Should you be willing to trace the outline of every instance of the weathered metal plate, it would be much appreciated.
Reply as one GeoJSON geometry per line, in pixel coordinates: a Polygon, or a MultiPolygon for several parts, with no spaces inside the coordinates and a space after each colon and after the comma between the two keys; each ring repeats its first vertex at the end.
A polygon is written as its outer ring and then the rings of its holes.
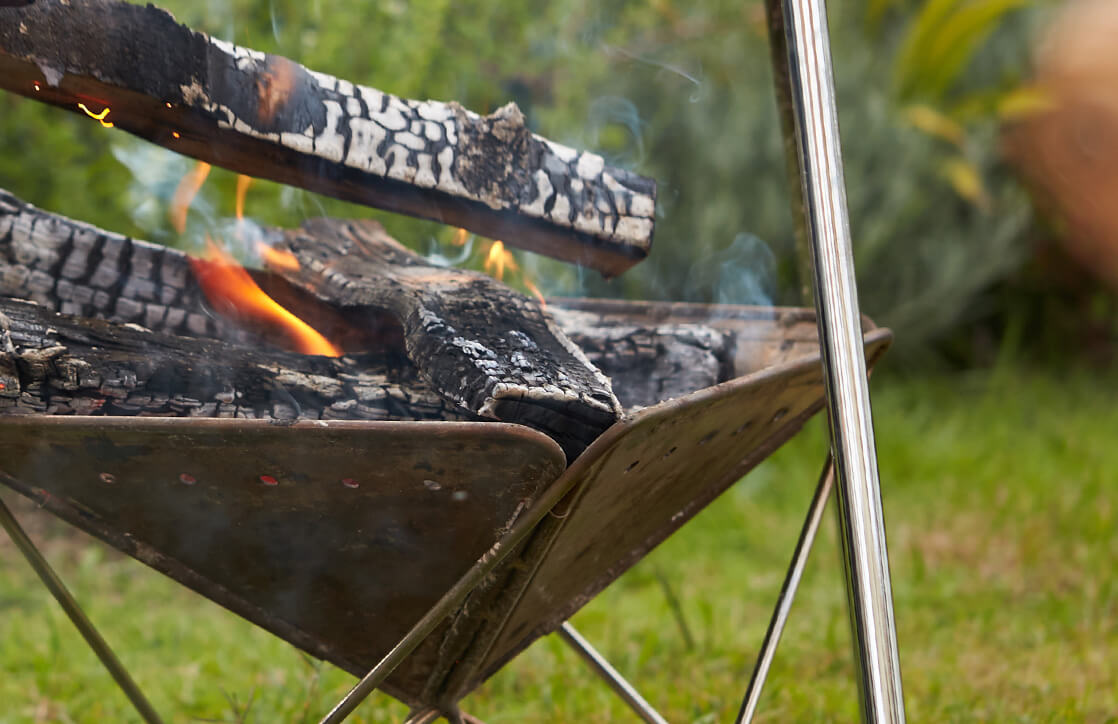
{"type": "MultiPolygon", "coordinates": [[[[494,672],[534,640],[554,630],[602,590],[792,436],[824,405],[821,362],[817,353],[642,410],[622,420],[603,435],[568,469],[563,478],[577,477],[561,529],[545,545],[541,562],[493,645],[466,690],[494,672]]],[[[893,337],[887,329],[866,334],[867,361],[874,363],[893,337]]]]}
{"type": "MultiPolygon", "coordinates": [[[[166,418],[28,417],[0,419],[0,482],[38,501],[43,507],[281,637],[358,675],[370,668],[498,538],[527,502],[563,471],[565,458],[556,443],[529,428],[497,423],[385,422],[301,422],[283,425],[261,421],[166,418]]],[[[428,666],[416,660],[385,688],[395,695],[414,702],[428,666]]]]}

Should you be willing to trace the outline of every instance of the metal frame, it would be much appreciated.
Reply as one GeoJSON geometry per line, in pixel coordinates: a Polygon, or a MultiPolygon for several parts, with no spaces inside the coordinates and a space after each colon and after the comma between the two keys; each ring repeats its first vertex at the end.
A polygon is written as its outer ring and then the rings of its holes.
{"type": "Polygon", "coordinates": [[[606,682],[614,691],[643,720],[649,724],[667,724],[667,722],[605,658],[568,622],[564,622],[557,632],[561,639],[577,652],[596,674],[606,682]]]}
{"type": "MultiPolygon", "coordinates": [[[[864,721],[903,724],[905,717],[878,472],[847,207],[825,0],[768,0],[772,37],[782,37],[789,73],[782,78],[777,73],[777,95],[785,131],[793,131],[806,235],[810,240],[813,280],[831,432],[831,446],[837,473],[839,517],[862,712],[864,721]]],[[[794,144],[786,138],[785,148],[792,152],[794,144]]],[[[780,48],[774,42],[774,62],[780,48]]]]}
{"type": "MultiPolygon", "coordinates": [[[[832,462],[837,477],[839,518],[863,721],[903,724],[905,716],[881,498],[846,196],[825,0],[766,0],[777,98],[790,170],[794,167],[800,182],[793,190],[793,209],[803,219],[799,229],[801,242],[809,242],[813,288],[818,323],[831,434],[831,456],[815,494],[738,719],[747,723],[753,715],[830,490],[832,462]]],[[[323,720],[322,724],[340,723],[436,625],[469,590],[456,593],[467,584],[471,590],[523,536],[496,545],[323,720]]],[[[569,624],[565,624],[560,633],[646,721],[664,721],[569,624]]]]}
{"type": "Polygon", "coordinates": [[[146,724],[162,724],[162,720],[107,643],[99,633],[72,595],[28,536],[2,499],[0,499],[0,527],[4,528],[14,543],[38,575],[42,582],[59,604],[132,704],[146,724]]]}
{"type": "MultiPolygon", "coordinates": [[[[835,478],[838,482],[838,508],[863,720],[903,724],[905,717],[867,374],[853,260],[824,0],[767,0],[777,98],[790,170],[794,168],[800,182],[792,194],[801,244],[809,247],[831,433],[831,455],[817,488],[738,717],[738,723],[751,720],[835,478]]],[[[325,724],[340,723],[519,545],[567,491],[567,486],[553,486],[414,626],[321,721],[325,724]]],[[[1,500],[0,521],[146,722],[159,723],[159,717],[1,500]]],[[[657,724],[666,722],[568,622],[558,632],[645,721],[657,724]]],[[[436,713],[429,709],[414,714],[408,721],[427,721],[436,713]]]]}

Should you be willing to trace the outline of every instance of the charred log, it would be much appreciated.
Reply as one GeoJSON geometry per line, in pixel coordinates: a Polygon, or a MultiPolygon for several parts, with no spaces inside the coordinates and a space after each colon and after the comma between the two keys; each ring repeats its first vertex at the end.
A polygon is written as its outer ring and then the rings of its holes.
{"type": "MultiPolygon", "coordinates": [[[[338,268],[309,273],[295,280],[318,290],[339,305],[323,303],[274,274],[255,274],[265,291],[351,353],[373,351],[405,353],[404,331],[394,316],[363,306],[344,308],[347,304],[365,304],[373,295],[367,279],[347,280],[346,275],[378,274],[401,296],[416,295],[414,300],[386,299],[380,302],[401,310],[438,295],[426,285],[425,274],[443,278],[442,295],[465,294],[474,288],[473,298],[489,299],[490,323],[506,327],[522,323],[508,316],[514,312],[530,319],[539,334],[541,323],[554,341],[564,335],[611,379],[614,392],[626,407],[650,405],[743,374],[754,365],[743,365],[739,331],[681,310],[679,320],[652,318],[637,309],[621,308],[609,313],[565,309],[553,303],[545,316],[534,303],[486,278],[465,272],[431,267],[387,238],[379,228],[318,220],[296,232],[271,232],[277,239],[288,238],[312,258],[318,246],[316,234],[324,234],[323,252],[336,257],[339,243],[350,252],[338,268]],[[385,257],[399,259],[394,265],[384,262],[385,257]]],[[[260,345],[251,327],[214,313],[206,303],[186,253],[115,234],[35,208],[0,189],[0,295],[35,301],[52,311],[142,326],[154,332],[260,345]]],[[[507,348],[507,341],[523,337],[486,330],[493,347],[507,348]]],[[[468,303],[458,303],[461,314],[474,314],[468,303]]],[[[430,353],[416,351],[417,358],[430,359],[430,353]]],[[[322,263],[311,258],[307,270],[322,263]]],[[[423,342],[413,342],[414,349],[423,349],[423,342]]],[[[391,297],[389,289],[374,293],[391,297]]]]}
{"type": "Polygon", "coordinates": [[[34,303],[0,298],[0,415],[31,414],[125,415],[276,419],[431,420],[465,420],[477,418],[447,402],[426,384],[404,357],[389,354],[334,358],[314,357],[278,351],[259,351],[218,341],[182,337],[150,331],[136,325],[111,323],[59,314],[34,303]]]}
{"type": "Polygon", "coordinates": [[[534,301],[481,273],[432,265],[389,237],[376,222],[317,219],[306,222],[300,230],[286,231],[276,247],[296,255],[300,268],[281,274],[335,307],[388,309],[402,322],[408,356],[439,392],[481,417],[527,424],[548,433],[573,457],[621,417],[621,408],[607,381],[534,301]]]}
{"type": "Polygon", "coordinates": [[[191,30],[160,9],[109,0],[41,0],[28,8],[0,8],[0,87],[77,112],[81,103],[103,121],[179,152],[243,173],[302,187],[347,200],[461,226],[491,238],[615,275],[644,258],[650,249],[654,223],[655,181],[607,165],[599,155],[568,148],[532,134],[513,103],[484,118],[453,103],[407,100],[308,69],[285,58],[238,47],[191,30]]]}

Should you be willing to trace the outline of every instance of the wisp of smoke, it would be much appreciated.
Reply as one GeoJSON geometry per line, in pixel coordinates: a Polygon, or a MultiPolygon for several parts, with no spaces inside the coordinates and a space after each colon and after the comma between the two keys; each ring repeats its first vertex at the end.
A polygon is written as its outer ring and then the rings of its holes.
{"type": "Polygon", "coordinates": [[[687,280],[687,288],[694,298],[717,303],[768,306],[773,304],[773,292],[776,276],[776,260],[770,247],[756,235],[748,232],[741,232],[736,235],[733,241],[727,248],[694,261],[687,280]]]}

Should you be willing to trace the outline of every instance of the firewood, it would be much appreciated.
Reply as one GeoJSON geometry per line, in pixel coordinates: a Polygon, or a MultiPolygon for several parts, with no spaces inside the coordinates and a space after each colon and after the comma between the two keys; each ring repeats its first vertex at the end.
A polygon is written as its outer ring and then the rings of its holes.
{"type": "Polygon", "coordinates": [[[599,155],[570,149],[529,132],[522,113],[512,103],[483,118],[453,103],[408,100],[308,69],[288,59],[232,45],[186,28],[161,9],[108,0],[41,0],[26,8],[0,8],[0,88],[84,114],[179,152],[251,176],[266,178],[355,202],[460,226],[512,245],[596,269],[608,276],[619,274],[648,254],[654,229],[655,181],[609,165],[599,155]]]}
{"type": "Polygon", "coordinates": [[[119,324],[55,313],[36,303],[0,298],[0,415],[40,414],[126,415],[260,419],[468,420],[477,418],[448,402],[421,379],[414,367],[398,354],[368,354],[339,358],[314,357],[273,350],[263,351],[213,340],[189,338],[154,332],[133,324],[119,324]]]}
{"type": "MultiPolygon", "coordinates": [[[[385,280],[401,294],[416,294],[414,300],[392,299],[392,291],[375,292],[384,298],[377,302],[401,310],[437,293],[434,285],[424,290],[424,275],[436,275],[444,281],[438,293],[490,301],[479,306],[498,316],[491,323],[507,327],[521,323],[508,318],[513,310],[545,327],[549,336],[564,335],[610,378],[615,395],[627,407],[646,406],[739,376],[765,362],[756,358],[768,345],[761,337],[743,338],[741,330],[704,317],[704,312],[686,307],[668,316],[646,314],[639,305],[617,306],[616,312],[563,309],[563,301],[551,304],[546,315],[529,300],[486,278],[468,272],[431,267],[395,243],[376,226],[319,220],[293,232],[267,231],[276,240],[290,239],[310,257],[307,270],[315,266],[314,250],[319,248],[332,255],[330,243],[350,250],[339,272],[302,272],[293,276],[294,281],[319,289],[321,297],[332,298],[334,286],[341,289],[331,304],[322,303],[273,273],[253,272],[266,292],[352,353],[368,351],[405,356],[405,332],[399,321],[381,310],[346,304],[366,304],[357,297],[375,293],[346,283],[345,272],[404,276],[404,282],[385,280]],[[376,258],[398,258],[397,266],[386,264],[377,270],[376,258]]],[[[0,295],[35,301],[51,311],[130,324],[159,333],[206,338],[239,345],[261,343],[254,330],[214,312],[205,301],[186,253],[123,236],[37,209],[0,189],[0,295]]],[[[761,336],[786,323],[760,315],[753,325],[761,336]]],[[[432,359],[422,343],[412,345],[420,359],[432,359]]],[[[497,331],[492,346],[502,348],[503,332],[497,331]]],[[[815,345],[814,338],[804,339],[804,345],[815,345]]]]}
{"type": "Polygon", "coordinates": [[[569,453],[579,452],[621,417],[621,408],[607,380],[541,309],[538,303],[481,273],[435,266],[391,239],[377,222],[312,219],[297,230],[285,231],[275,248],[292,253],[299,261],[298,269],[279,272],[334,307],[388,309],[402,322],[407,355],[437,390],[470,411],[483,417],[528,424],[549,434],[569,453]]]}

